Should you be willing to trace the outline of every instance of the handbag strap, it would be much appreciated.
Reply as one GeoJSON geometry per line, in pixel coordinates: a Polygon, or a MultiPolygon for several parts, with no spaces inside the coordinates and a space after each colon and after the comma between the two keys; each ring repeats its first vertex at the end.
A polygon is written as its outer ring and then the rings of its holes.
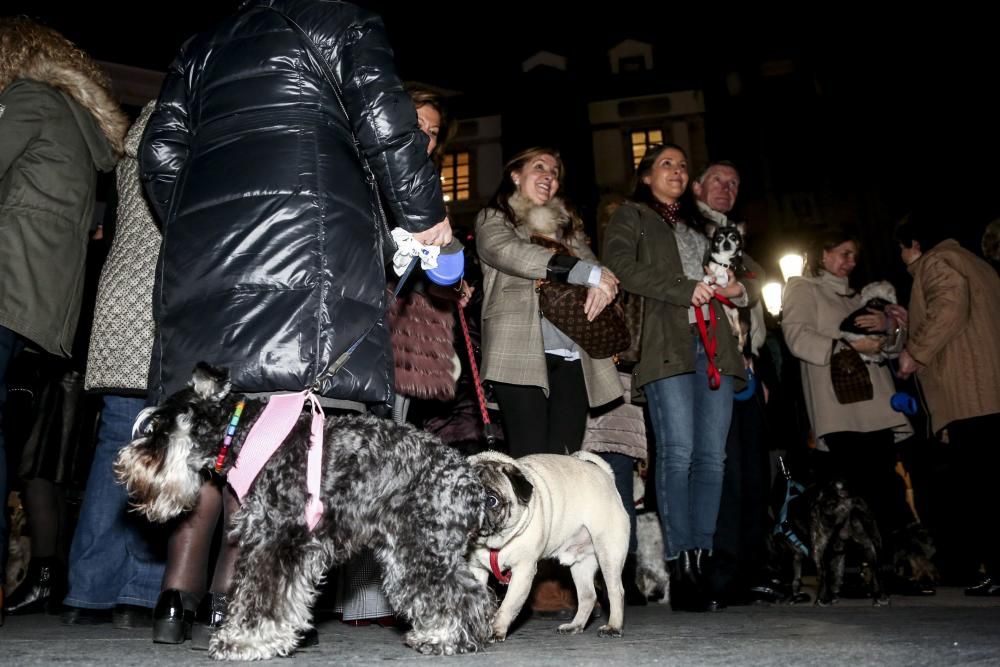
{"type": "MultiPolygon", "coordinates": [[[[338,104],[348,123],[348,127],[356,154],[365,173],[365,177],[376,203],[378,254],[382,256],[382,247],[385,239],[389,239],[389,243],[394,243],[388,228],[386,215],[379,194],[378,185],[369,163],[362,150],[359,140],[350,127],[350,117],[344,102],[341,88],[332,69],[311,37],[288,15],[273,7],[269,6],[263,8],[273,11],[283,18],[299,37],[312,58],[319,67],[322,75],[333,91],[338,104]]],[[[323,382],[337,373],[347,362],[359,346],[382,320],[388,312],[403,286],[415,268],[419,258],[414,257],[399,280],[390,300],[382,311],[356,340],[323,371],[316,377],[311,388],[317,392],[323,382]]]]}

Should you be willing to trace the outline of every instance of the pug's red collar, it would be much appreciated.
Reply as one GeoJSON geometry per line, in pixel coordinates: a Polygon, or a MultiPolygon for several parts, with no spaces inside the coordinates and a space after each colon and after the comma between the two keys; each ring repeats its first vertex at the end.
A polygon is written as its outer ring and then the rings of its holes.
{"type": "Polygon", "coordinates": [[[490,549],[490,564],[491,570],[498,582],[505,585],[510,583],[511,578],[510,570],[502,571],[499,564],[499,550],[495,549],[490,549]]]}

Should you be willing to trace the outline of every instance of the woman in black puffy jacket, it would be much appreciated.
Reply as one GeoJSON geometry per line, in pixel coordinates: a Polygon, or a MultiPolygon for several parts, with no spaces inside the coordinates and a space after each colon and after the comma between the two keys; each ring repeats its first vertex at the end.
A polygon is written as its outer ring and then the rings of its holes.
{"type": "MultiPolygon", "coordinates": [[[[248,0],[214,30],[189,39],[168,72],[155,110],[144,134],[140,155],[142,178],[164,234],[153,300],[157,330],[149,385],[156,400],[183,387],[199,360],[229,369],[234,391],[265,394],[313,388],[321,397],[373,404],[389,403],[392,393],[392,355],[384,323],[374,328],[341,371],[330,376],[325,370],[385,311],[386,299],[383,249],[390,243],[372,186],[377,187],[391,218],[425,244],[444,244],[452,239],[439,184],[413,105],[398,79],[381,18],[350,4],[331,0],[248,0]],[[370,163],[374,184],[368,178],[361,155],[370,163]],[[330,75],[339,83],[343,96],[335,94],[330,75]]],[[[208,549],[219,508],[219,490],[207,482],[196,510],[173,532],[161,598],[154,613],[154,640],[179,644],[190,627],[191,611],[204,589],[208,549]]],[[[230,544],[220,557],[209,595],[204,596],[199,615],[209,630],[221,622],[236,552],[230,544]]],[[[235,498],[227,492],[226,510],[235,508],[235,498]]]]}

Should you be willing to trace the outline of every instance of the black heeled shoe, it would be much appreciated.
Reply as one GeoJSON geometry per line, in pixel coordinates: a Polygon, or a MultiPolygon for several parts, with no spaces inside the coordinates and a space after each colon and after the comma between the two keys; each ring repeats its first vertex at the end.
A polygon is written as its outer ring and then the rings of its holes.
{"type": "Polygon", "coordinates": [[[703,607],[702,611],[713,612],[724,610],[726,606],[719,595],[714,591],[711,583],[711,578],[708,573],[711,566],[710,561],[710,554],[708,550],[704,549],[695,549],[693,556],[694,567],[697,574],[697,579],[700,595],[699,605],[703,607]]]}
{"type": "Polygon", "coordinates": [[[18,587],[9,597],[4,606],[4,613],[9,616],[39,613],[50,610],[54,607],[58,607],[61,600],[62,569],[55,557],[30,561],[25,578],[18,587]]]}
{"type": "Polygon", "coordinates": [[[624,565],[622,573],[622,580],[624,591],[624,601],[626,606],[646,606],[648,602],[644,593],[638,588],[637,581],[637,558],[635,554],[629,554],[624,565]]]}
{"type": "Polygon", "coordinates": [[[191,637],[191,629],[195,613],[185,608],[182,592],[176,589],[169,589],[161,592],[153,612],[153,643],[180,644],[191,637]]]}
{"type": "Polygon", "coordinates": [[[226,594],[209,592],[202,598],[195,615],[195,622],[191,632],[192,650],[208,650],[210,639],[223,623],[227,615],[228,601],[226,594]]]}

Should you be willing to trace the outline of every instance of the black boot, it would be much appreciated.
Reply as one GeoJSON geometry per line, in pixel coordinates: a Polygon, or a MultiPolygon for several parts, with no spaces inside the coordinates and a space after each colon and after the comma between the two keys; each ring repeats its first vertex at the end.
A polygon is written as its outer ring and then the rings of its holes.
{"type": "Polygon", "coordinates": [[[192,648],[196,650],[208,650],[210,639],[226,619],[228,608],[228,600],[226,594],[210,592],[203,597],[198,607],[192,632],[192,648]]]}
{"type": "Polygon", "coordinates": [[[697,574],[698,587],[699,591],[699,604],[703,607],[702,611],[711,612],[720,611],[726,607],[717,592],[713,590],[711,583],[710,568],[711,568],[709,551],[705,549],[695,549],[693,554],[694,568],[697,574]]]}
{"type": "Polygon", "coordinates": [[[673,611],[700,611],[698,601],[698,581],[692,551],[681,552],[677,558],[668,562],[668,570],[671,582],[670,593],[670,601],[673,611]]]}
{"type": "Polygon", "coordinates": [[[624,589],[625,604],[628,606],[647,606],[647,601],[646,597],[637,585],[637,571],[636,554],[633,553],[628,555],[622,571],[622,581],[624,589]]]}
{"type": "Polygon", "coordinates": [[[169,589],[161,592],[153,613],[153,639],[154,643],[180,644],[191,637],[191,629],[194,616],[194,611],[189,607],[194,594],[183,592],[176,589],[169,589]]]}
{"type": "Polygon", "coordinates": [[[25,578],[18,587],[8,598],[4,606],[4,612],[8,615],[24,615],[51,610],[57,614],[62,597],[64,573],[62,567],[54,556],[30,561],[25,578]]]}

